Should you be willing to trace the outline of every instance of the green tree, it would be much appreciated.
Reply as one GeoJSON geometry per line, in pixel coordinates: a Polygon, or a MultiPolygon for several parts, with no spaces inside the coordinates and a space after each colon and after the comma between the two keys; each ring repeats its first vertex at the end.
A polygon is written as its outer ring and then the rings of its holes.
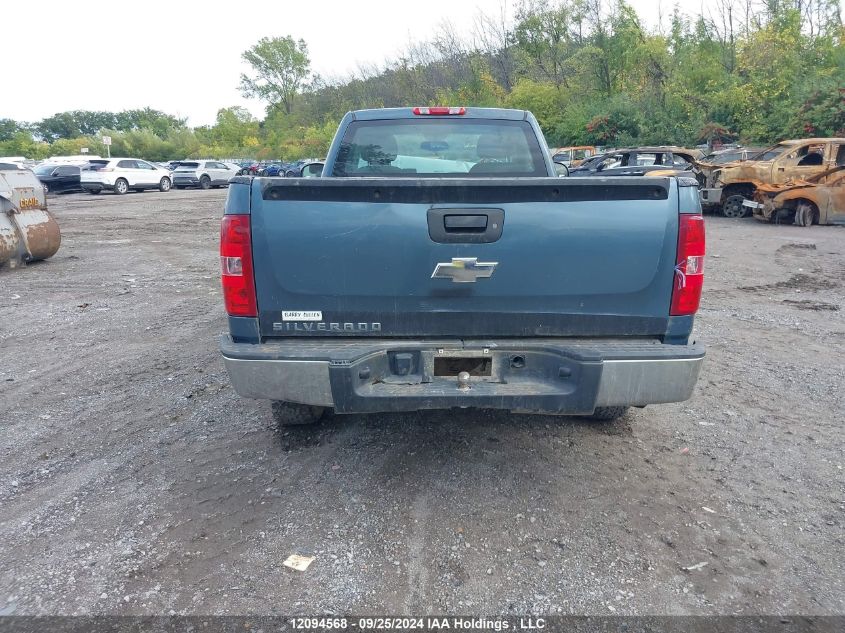
{"type": "Polygon", "coordinates": [[[46,141],[50,142],[62,138],[68,139],[80,136],[82,132],[79,122],[72,112],[63,112],[44,119],[35,125],[35,132],[46,141]]]}
{"type": "Polygon", "coordinates": [[[295,98],[310,72],[310,62],[306,43],[302,40],[296,41],[290,36],[273,38],[264,37],[256,44],[242,54],[242,58],[252,67],[252,74],[241,74],[240,86],[242,93],[249,98],[257,98],[267,101],[272,105],[281,104],[287,114],[292,112],[295,98]]]}
{"type": "Polygon", "coordinates": [[[639,112],[635,104],[623,95],[619,95],[608,106],[605,112],[592,118],[586,125],[587,141],[597,145],[627,145],[634,144],[640,133],[641,120],[639,112]]]}
{"type": "Polygon", "coordinates": [[[8,141],[14,138],[16,134],[27,131],[27,126],[12,119],[2,118],[0,121],[0,142],[4,141],[8,141]]]}
{"type": "Polygon", "coordinates": [[[142,109],[127,110],[116,114],[114,128],[121,131],[142,130],[148,130],[161,138],[165,138],[170,130],[181,128],[185,126],[185,119],[181,119],[158,110],[147,107],[142,109]]]}
{"type": "Polygon", "coordinates": [[[563,94],[552,83],[541,82],[525,78],[519,80],[505,100],[505,106],[514,108],[529,110],[536,116],[543,130],[554,130],[563,120],[566,108],[563,94]]]}
{"type": "Polygon", "coordinates": [[[19,131],[11,138],[5,141],[0,142],[0,155],[11,156],[22,156],[33,159],[42,159],[49,155],[50,147],[48,143],[35,141],[30,133],[25,131],[19,131]]]}
{"type": "Polygon", "coordinates": [[[569,86],[569,76],[573,73],[569,61],[576,48],[575,35],[570,28],[572,24],[579,25],[583,17],[577,4],[567,1],[555,4],[547,0],[531,0],[520,5],[516,14],[517,22],[514,31],[514,38],[523,60],[524,68],[536,69],[539,77],[551,82],[556,86],[569,86]]]}

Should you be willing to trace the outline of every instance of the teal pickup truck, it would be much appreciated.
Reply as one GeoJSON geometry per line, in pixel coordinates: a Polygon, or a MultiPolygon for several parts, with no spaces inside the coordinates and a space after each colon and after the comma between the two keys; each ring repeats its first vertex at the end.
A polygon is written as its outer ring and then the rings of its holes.
{"type": "Polygon", "coordinates": [[[315,422],[327,408],[342,413],[477,407],[614,419],[633,406],[682,401],[691,396],[705,353],[690,337],[702,290],[705,238],[696,180],[683,178],[560,178],[535,118],[527,111],[474,108],[417,108],[359,110],[345,115],[317,178],[235,178],[231,181],[221,231],[222,282],[230,332],[221,339],[221,351],[234,389],[244,397],[270,400],[280,425],[315,422]]]}

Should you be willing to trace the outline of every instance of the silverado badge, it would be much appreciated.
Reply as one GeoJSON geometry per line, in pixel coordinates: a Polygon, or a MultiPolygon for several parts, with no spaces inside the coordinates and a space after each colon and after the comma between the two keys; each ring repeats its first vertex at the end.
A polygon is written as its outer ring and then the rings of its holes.
{"type": "Polygon", "coordinates": [[[499,262],[478,262],[477,258],[452,258],[451,263],[437,263],[431,278],[437,278],[450,279],[455,283],[474,283],[480,278],[487,278],[491,277],[499,262]]]}

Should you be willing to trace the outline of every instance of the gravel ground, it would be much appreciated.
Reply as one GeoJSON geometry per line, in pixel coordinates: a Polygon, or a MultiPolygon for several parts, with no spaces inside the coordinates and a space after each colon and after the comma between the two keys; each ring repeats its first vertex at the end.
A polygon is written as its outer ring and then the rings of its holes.
{"type": "Polygon", "coordinates": [[[845,231],[835,227],[798,228],[708,217],[708,278],[696,334],[709,348],[696,396],[685,403],[636,410],[614,424],[475,411],[332,417],[313,429],[281,432],[273,427],[268,404],[240,399],[229,386],[217,349],[217,337],[225,328],[218,281],[217,238],[225,190],[50,198],[65,241],[54,259],[0,275],[0,614],[268,614],[317,613],[842,614],[845,610],[845,476],[843,472],[845,231]],[[291,571],[280,564],[291,552],[316,556],[306,572],[291,571]]]}

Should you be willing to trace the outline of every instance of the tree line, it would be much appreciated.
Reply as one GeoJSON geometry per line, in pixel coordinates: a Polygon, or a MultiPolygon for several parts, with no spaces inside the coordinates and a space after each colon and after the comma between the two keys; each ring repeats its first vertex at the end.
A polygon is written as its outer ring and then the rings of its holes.
{"type": "Polygon", "coordinates": [[[764,144],[790,137],[845,135],[845,50],[839,0],[716,0],[713,8],[691,18],[675,7],[650,30],[625,0],[523,0],[512,13],[479,14],[468,33],[445,23],[429,41],[412,44],[382,67],[363,67],[343,79],[323,78],[311,72],[307,43],[288,37],[264,38],[242,55],[250,70],[239,78],[242,94],[266,103],[266,116],[260,121],[243,108],[221,108],[213,125],[188,129],[184,120],[150,109],[121,112],[64,112],[32,125],[0,119],[0,155],[42,156],[74,152],[86,145],[92,153],[100,151],[99,136],[106,132],[113,137],[112,153],[139,155],[156,161],[185,156],[292,158],[324,155],[340,117],[349,109],[419,105],[463,105],[530,109],[537,116],[550,145],[586,144],[605,145],[661,144],[691,145],[719,140],[764,144]]]}

